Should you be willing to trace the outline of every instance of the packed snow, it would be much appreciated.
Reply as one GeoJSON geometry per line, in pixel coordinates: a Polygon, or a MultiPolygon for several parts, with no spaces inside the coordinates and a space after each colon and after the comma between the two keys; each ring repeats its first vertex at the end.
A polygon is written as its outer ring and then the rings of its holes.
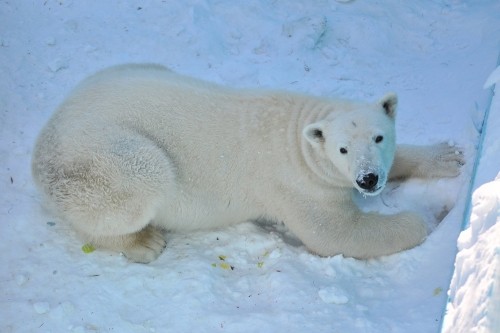
{"type": "Polygon", "coordinates": [[[462,332],[500,332],[500,167],[499,163],[500,151],[500,136],[495,131],[500,125],[500,65],[490,76],[485,85],[485,89],[495,85],[495,92],[487,118],[487,124],[484,128],[483,148],[475,178],[472,200],[472,209],[466,230],[461,233],[458,240],[458,246],[459,252],[456,257],[455,270],[450,287],[450,299],[444,324],[444,332],[456,332],[458,327],[462,332]]]}
{"type": "MultiPolygon", "coordinates": [[[[482,86],[495,68],[499,49],[500,5],[498,1],[431,0],[415,1],[208,1],[34,1],[0,1],[0,181],[2,185],[0,215],[0,332],[437,332],[441,328],[451,277],[454,273],[444,328],[445,332],[495,331],[499,314],[498,279],[498,175],[499,137],[493,130],[488,132],[476,182],[469,227],[459,237],[478,145],[489,94],[482,86]],[[103,251],[90,251],[65,222],[56,219],[42,209],[30,175],[30,157],[36,136],[55,108],[81,79],[106,66],[130,62],[155,62],[182,73],[233,87],[277,88],[319,95],[375,100],[388,91],[396,91],[400,99],[397,123],[399,143],[429,144],[447,141],[465,149],[467,163],[456,179],[391,183],[378,198],[356,197],[361,207],[387,212],[413,209],[426,216],[433,231],[423,245],[396,255],[365,261],[337,256],[323,259],[310,253],[282,226],[268,227],[252,222],[213,231],[168,234],[168,247],[159,259],[148,265],[130,263],[120,254],[103,251]],[[459,253],[453,271],[458,240],[459,253]]],[[[499,128],[499,98],[494,97],[487,128],[499,128]]],[[[488,84],[496,83],[498,74],[492,74],[488,84]]]]}

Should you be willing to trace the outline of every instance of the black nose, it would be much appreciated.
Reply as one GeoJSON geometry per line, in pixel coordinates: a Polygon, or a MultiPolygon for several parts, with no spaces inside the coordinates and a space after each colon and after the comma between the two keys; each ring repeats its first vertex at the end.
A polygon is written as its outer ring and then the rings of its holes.
{"type": "Polygon", "coordinates": [[[369,174],[364,175],[356,180],[357,183],[362,189],[369,190],[373,189],[377,184],[378,182],[378,175],[377,175],[373,173],[369,173],[369,174]]]}

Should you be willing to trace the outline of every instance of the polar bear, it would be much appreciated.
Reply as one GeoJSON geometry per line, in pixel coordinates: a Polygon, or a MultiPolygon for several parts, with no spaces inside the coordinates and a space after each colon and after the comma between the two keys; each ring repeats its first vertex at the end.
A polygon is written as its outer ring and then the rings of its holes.
{"type": "Polygon", "coordinates": [[[457,175],[464,160],[461,152],[445,144],[429,146],[395,145],[396,94],[389,94],[374,104],[308,96],[289,92],[231,89],[179,75],[159,65],[134,64],[113,67],[88,78],[63,102],[39,135],[34,151],[32,169],[35,182],[56,214],[68,222],[93,246],[119,251],[132,261],[146,263],[155,259],[166,246],[163,231],[190,230],[219,227],[256,219],[283,222],[310,251],[322,256],[343,255],[362,259],[392,254],[419,245],[427,235],[426,226],[421,216],[411,212],[388,215],[362,212],[352,200],[353,188],[366,195],[378,195],[390,179],[414,177],[452,177],[457,175]]]}

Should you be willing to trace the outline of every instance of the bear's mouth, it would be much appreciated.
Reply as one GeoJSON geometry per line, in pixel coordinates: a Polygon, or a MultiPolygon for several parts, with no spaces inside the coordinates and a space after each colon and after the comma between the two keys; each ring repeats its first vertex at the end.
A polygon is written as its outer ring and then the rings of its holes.
{"type": "Polygon", "coordinates": [[[361,194],[371,196],[375,196],[379,194],[383,190],[384,186],[378,186],[372,189],[367,190],[359,188],[357,185],[356,188],[361,194]]]}

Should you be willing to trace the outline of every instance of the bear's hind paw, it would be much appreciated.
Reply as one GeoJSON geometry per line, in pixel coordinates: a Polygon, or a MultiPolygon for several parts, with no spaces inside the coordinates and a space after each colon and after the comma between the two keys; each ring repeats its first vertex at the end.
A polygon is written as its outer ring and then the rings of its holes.
{"type": "Polygon", "coordinates": [[[148,263],[154,260],[162,253],[166,246],[166,242],[162,231],[152,227],[148,227],[134,235],[135,239],[130,245],[129,243],[122,252],[125,257],[132,262],[143,263],[148,263]]]}

